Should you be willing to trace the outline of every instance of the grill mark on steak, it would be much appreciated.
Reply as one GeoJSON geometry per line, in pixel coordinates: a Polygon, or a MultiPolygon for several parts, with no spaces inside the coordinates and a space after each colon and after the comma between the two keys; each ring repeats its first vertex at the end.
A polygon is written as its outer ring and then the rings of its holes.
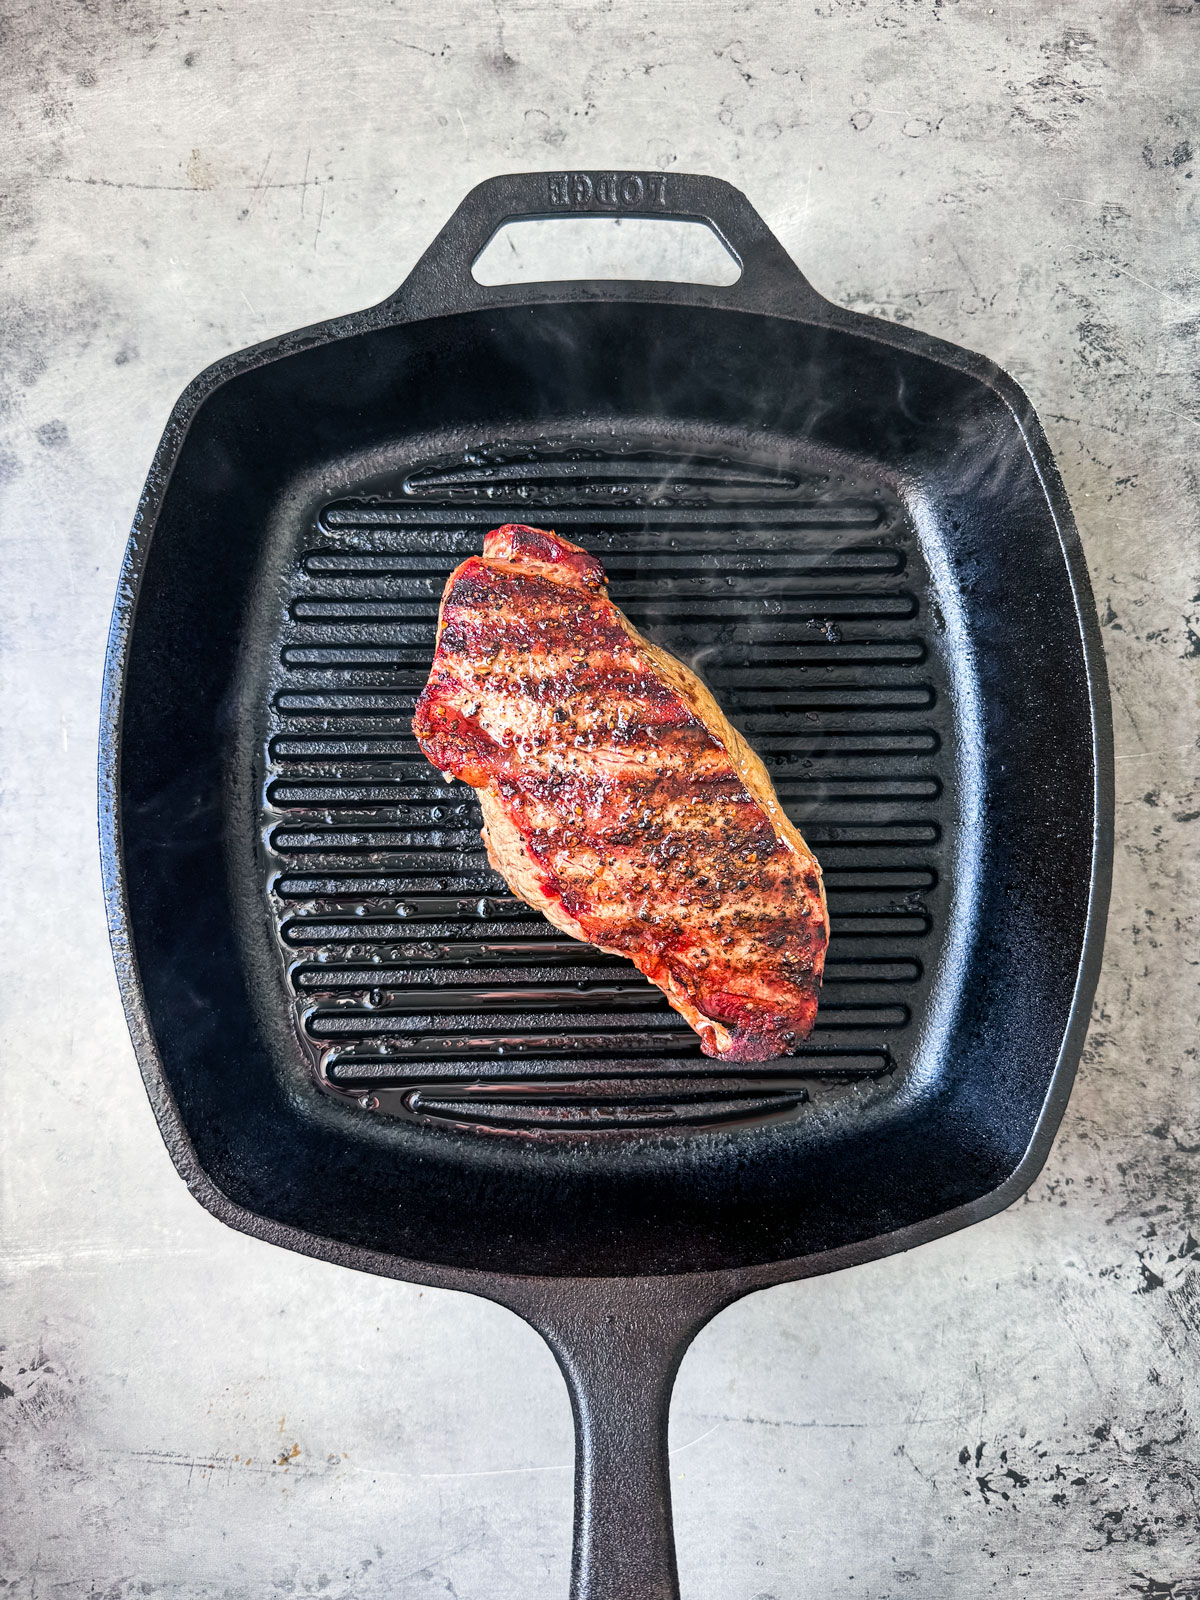
{"type": "Polygon", "coordinates": [[[469,557],[446,580],[431,676],[414,709],[413,732],[433,765],[479,790],[489,858],[517,893],[567,933],[632,960],[696,1030],[706,1054],[728,1060],[765,1060],[790,1053],[812,1030],[828,937],[828,919],[819,866],[777,801],[764,767],[692,672],[635,631],[608,596],[601,564],[578,547],[546,531],[511,524],[486,535],[482,557],[469,557]]]}

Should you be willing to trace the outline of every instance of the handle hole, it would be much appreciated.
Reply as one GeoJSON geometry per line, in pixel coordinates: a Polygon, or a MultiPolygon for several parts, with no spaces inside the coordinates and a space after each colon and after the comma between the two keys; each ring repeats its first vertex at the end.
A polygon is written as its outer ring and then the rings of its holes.
{"type": "Polygon", "coordinates": [[[696,221],[639,217],[584,216],[517,220],[498,228],[471,267],[474,279],[483,286],[582,279],[662,281],[729,286],[741,277],[741,264],[708,224],[696,221]]]}

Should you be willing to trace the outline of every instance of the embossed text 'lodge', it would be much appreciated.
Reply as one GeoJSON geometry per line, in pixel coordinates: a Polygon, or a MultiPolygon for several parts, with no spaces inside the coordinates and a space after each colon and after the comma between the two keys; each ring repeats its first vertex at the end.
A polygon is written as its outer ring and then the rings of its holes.
{"type": "Polygon", "coordinates": [[[666,176],[661,174],[611,173],[593,175],[583,172],[551,174],[548,181],[549,202],[553,207],[577,210],[606,209],[636,209],[646,205],[665,206],[666,176]]]}

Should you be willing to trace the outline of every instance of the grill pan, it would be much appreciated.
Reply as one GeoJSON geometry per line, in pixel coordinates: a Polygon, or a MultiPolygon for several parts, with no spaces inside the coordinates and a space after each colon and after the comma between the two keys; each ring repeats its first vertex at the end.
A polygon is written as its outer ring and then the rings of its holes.
{"type": "Polygon", "coordinates": [[[737,189],[705,176],[594,172],[500,176],[472,191],[396,294],[380,306],[236,353],[196,378],[175,407],[141,501],[120,582],[106,668],[100,783],[102,850],[112,944],[137,1055],[165,1141],[194,1195],[226,1223],[284,1247],[385,1275],[484,1294],[520,1313],[550,1341],[570,1389],[578,1441],[573,1595],[598,1600],[676,1595],[665,1438],[670,1385],[687,1342],[716,1311],[749,1291],[898,1251],[995,1213],[1023,1192],[1041,1166],[1066,1102],[1097,978],[1111,855],[1111,725],[1098,631],[1078,536],[1040,426],[1017,384],[984,359],[922,334],[836,308],[813,291],[737,189]],[[758,750],[825,870],[834,929],[817,1031],[797,1056],[751,1069],[705,1060],[686,1026],[629,964],[568,940],[514,898],[483,856],[475,798],[423,763],[408,722],[432,654],[437,603],[447,571],[506,520],[551,526],[600,557],[633,624],[697,668],[758,750]],[[516,218],[602,212],[707,222],[743,265],[734,286],[594,281],[480,287],[470,266],[499,226],[516,218]]]}

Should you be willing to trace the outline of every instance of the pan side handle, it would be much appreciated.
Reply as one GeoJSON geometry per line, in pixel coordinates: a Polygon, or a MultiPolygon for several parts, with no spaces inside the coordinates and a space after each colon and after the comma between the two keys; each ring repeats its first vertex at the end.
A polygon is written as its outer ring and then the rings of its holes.
{"type": "Polygon", "coordinates": [[[510,221],[586,215],[677,219],[704,223],[714,231],[743,269],[734,285],[657,284],[661,297],[680,302],[763,312],[826,314],[831,308],[804,276],[742,192],[725,181],[705,175],[684,173],[575,171],[506,174],[487,179],[468,193],[414,266],[404,284],[377,309],[384,317],[403,321],[506,304],[521,305],[553,301],[644,297],[650,285],[633,281],[571,280],[565,283],[482,285],[473,278],[471,267],[498,229],[510,221]]]}
{"type": "Polygon", "coordinates": [[[575,1421],[575,1502],[571,1600],[680,1600],[671,1514],[668,1438],[669,1401],[675,1377],[689,1342],[712,1316],[739,1295],[727,1286],[695,1278],[531,1280],[532,1293],[504,1296],[506,1303],[534,1326],[550,1344],[566,1380],[575,1421]]]}

